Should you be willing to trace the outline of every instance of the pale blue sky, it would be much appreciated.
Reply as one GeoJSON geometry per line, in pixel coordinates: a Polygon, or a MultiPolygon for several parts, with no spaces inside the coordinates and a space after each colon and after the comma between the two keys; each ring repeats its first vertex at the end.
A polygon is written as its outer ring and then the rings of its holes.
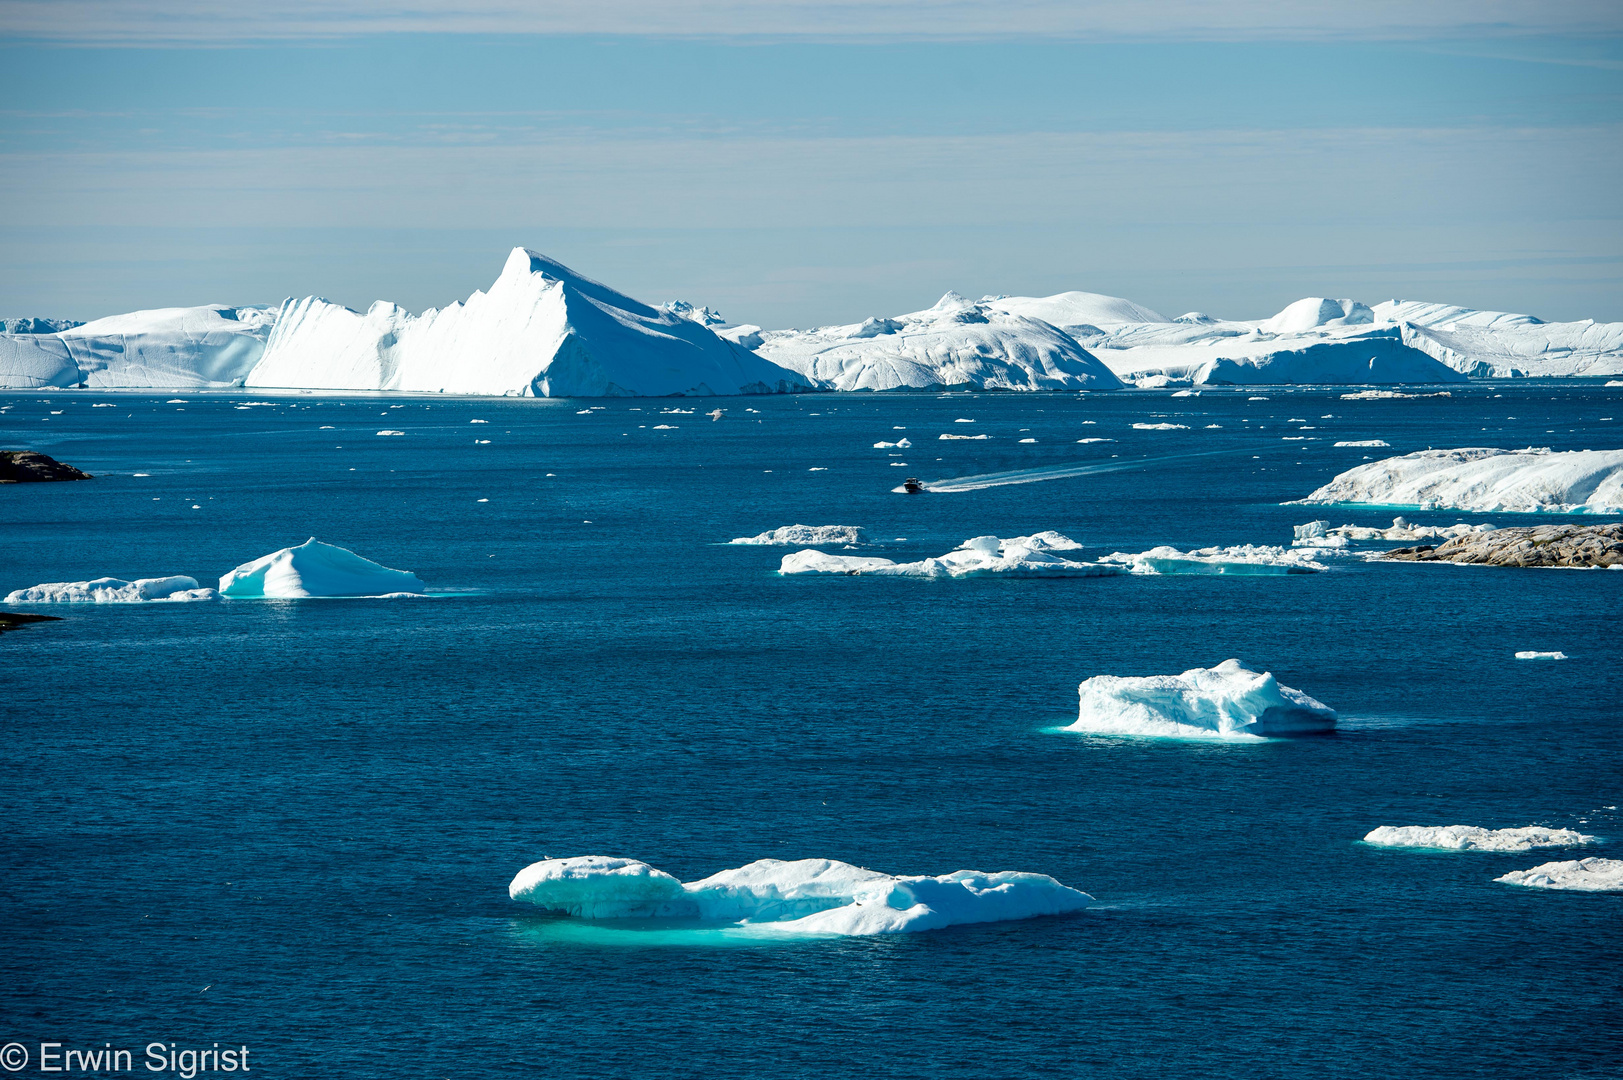
{"type": "Polygon", "coordinates": [[[521,5],[393,4],[382,19],[365,4],[290,5],[289,18],[239,25],[204,3],[0,0],[0,203],[9,208],[0,259],[0,314],[87,317],[140,307],[216,302],[264,303],[315,292],[357,307],[383,297],[416,309],[456,300],[493,280],[510,246],[532,246],[652,303],[681,296],[767,327],[841,322],[928,306],[944,291],[1043,294],[1074,288],[1123,295],[1164,311],[1260,318],[1302,295],[1427,299],[1568,318],[1623,319],[1623,40],[1611,6],[1574,3],[1552,24],[1530,4],[1370,5],[1354,28],[1288,3],[1160,5],[1165,19],[1122,23],[1113,6],[1016,3],[996,28],[979,24],[996,5],[704,3],[673,29],[670,6],[560,4],[550,24],[521,5]]]}

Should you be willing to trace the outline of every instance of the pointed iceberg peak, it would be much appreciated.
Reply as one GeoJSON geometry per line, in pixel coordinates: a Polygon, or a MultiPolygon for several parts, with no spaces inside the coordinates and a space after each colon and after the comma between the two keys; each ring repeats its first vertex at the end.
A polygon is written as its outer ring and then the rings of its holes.
{"type": "Polygon", "coordinates": [[[560,282],[599,305],[619,309],[646,318],[658,318],[660,313],[653,308],[593,279],[587,277],[544,254],[528,248],[515,247],[510,254],[498,279],[497,287],[505,281],[524,281],[538,274],[546,279],[560,282]]]}
{"type": "Polygon", "coordinates": [[[961,310],[973,306],[974,302],[953,290],[948,290],[930,310],[948,312],[961,310]]]}

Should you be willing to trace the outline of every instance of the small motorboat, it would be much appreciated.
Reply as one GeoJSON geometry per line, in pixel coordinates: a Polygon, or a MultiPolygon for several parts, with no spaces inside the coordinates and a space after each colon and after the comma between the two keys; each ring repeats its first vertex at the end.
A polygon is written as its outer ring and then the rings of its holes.
{"type": "Polygon", "coordinates": [[[922,492],[925,490],[920,481],[915,477],[909,477],[904,481],[903,490],[909,494],[914,494],[922,492]]]}

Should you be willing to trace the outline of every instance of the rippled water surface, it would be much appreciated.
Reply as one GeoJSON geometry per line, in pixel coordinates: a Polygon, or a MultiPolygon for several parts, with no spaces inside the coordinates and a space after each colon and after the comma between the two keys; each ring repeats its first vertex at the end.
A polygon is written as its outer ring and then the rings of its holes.
{"type": "MultiPolygon", "coordinates": [[[[1622,574],[1334,561],[1319,575],[954,581],[775,575],[783,549],[723,543],[789,523],[864,525],[895,559],[942,554],[969,536],[1059,529],[1100,554],[1170,545],[1289,544],[1293,523],[1386,524],[1378,511],[1282,506],[1366,457],[1443,446],[1623,446],[1623,390],[1519,383],[1472,386],[1440,399],[1347,402],[1331,391],[833,397],[589,402],[80,392],[0,395],[0,446],[36,448],[96,474],[94,482],[0,487],[0,593],[46,581],[187,574],[203,580],[311,535],[416,574],[445,595],[429,601],[280,601],[78,606],[0,639],[0,1040],[135,1048],[248,1044],[263,1076],[1417,1076],[1611,1076],[1623,1030],[1623,897],[1510,888],[1493,877],[1565,855],[1376,851],[1356,841],[1383,823],[1570,826],[1608,841],[1584,853],[1623,858],[1622,574]],[[682,925],[589,925],[536,914],[507,900],[507,881],[533,859],[585,853],[633,855],[689,881],[761,857],[830,857],[896,873],[1021,869],[1049,874],[1098,898],[1082,914],[883,938],[798,940],[682,925]],[[1177,672],[1234,656],[1342,711],[1337,735],[1236,745],[1090,737],[1065,732],[1083,677],[1177,672]],[[1030,470],[1055,478],[912,496],[891,493],[905,475],[931,480],[1030,470]],[[1515,662],[1516,650],[1563,650],[1566,662],[1515,662]],[[1332,447],[1376,437],[1392,450],[1332,447]]],[[[1451,512],[1407,515],[1426,524],[1527,519],[1451,512]]]]}

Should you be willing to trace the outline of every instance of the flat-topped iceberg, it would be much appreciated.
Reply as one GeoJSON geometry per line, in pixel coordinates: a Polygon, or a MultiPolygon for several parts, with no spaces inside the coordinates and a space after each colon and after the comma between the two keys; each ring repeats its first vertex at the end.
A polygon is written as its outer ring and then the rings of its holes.
{"type": "Polygon", "coordinates": [[[1110,370],[1066,333],[1045,321],[1001,310],[988,301],[976,303],[950,291],[932,308],[890,318],[871,318],[860,324],[756,333],[750,339],[762,357],[799,373],[818,386],[836,390],[916,390],[949,387],[1014,390],[1115,389],[1122,385],[1110,370]]]}
{"type": "Polygon", "coordinates": [[[1119,564],[1129,568],[1133,573],[1167,575],[1183,574],[1272,575],[1315,573],[1325,568],[1315,560],[1315,552],[1294,550],[1268,545],[1243,545],[1227,547],[1211,547],[1182,551],[1170,546],[1159,546],[1137,554],[1117,552],[1101,558],[1101,562],[1119,564]]]}
{"type": "Polygon", "coordinates": [[[1088,679],[1079,685],[1079,712],[1077,721],[1064,730],[1094,733],[1184,738],[1195,737],[1252,738],[1331,732],[1338,714],[1306,693],[1280,685],[1271,673],[1251,671],[1234,658],[1209,669],[1195,668],[1174,676],[1125,677],[1102,675],[1088,679]]]}
{"type": "Polygon", "coordinates": [[[923,931],[954,925],[1015,920],[1078,911],[1091,904],[1091,896],[1036,873],[963,871],[934,877],[889,875],[833,860],[761,860],[687,884],[639,860],[600,856],[583,856],[537,862],[521,870],[509,885],[509,897],[547,910],[586,919],[665,919],[741,925],[765,931],[791,934],[866,935],[923,931]]]}
{"type": "Polygon", "coordinates": [[[389,568],[364,558],[347,549],[323,543],[312,538],[299,546],[285,548],[243,565],[221,577],[219,591],[224,596],[236,598],[383,597],[422,594],[425,586],[414,573],[389,568]]]}
{"type": "Polygon", "coordinates": [[[5,597],[5,603],[111,603],[186,602],[217,599],[216,589],[202,588],[197,580],[188,576],[176,575],[163,577],[128,580],[106,577],[84,581],[47,583],[13,591],[5,597]]]}
{"type": "Polygon", "coordinates": [[[0,335],[0,387],[177,388],[223,388],[240,385],[259,360],[279,311],[275,308],[208,306],[154,309],[106,317],[48,334],[0,335]]]}
{"type": "Polygon", "coordinates": [[[809,389],[810,383],[718,335],[706,324],[672,310],[656,309],[592,280],[539,253],[515,247],[489,292],[475,292],[467,301],[415,315],[382,300],[362,314],[315,296],[288,302],[247,385],[257,387],[392,390],[537,397],[715,395],[782,392],[809,389]]]}
{"type": "Polygon", "coordinates": [[[939,557],[902,563],[885,558],[831,555],[810,548],[784,557],[778,573],[787,575],[812,573],[887,576],[941,579],[977,576],[1041,577],[1089,577],[1110,576],[1128,572],[1123,566],[1075,561],[1056,555],[1053,550],[1076,550],[1082,546],[1059,533],[1047,532],[1007,539],[990,536],[971,538],[957,549],[939,557]]]}
{"type": "Polygon", "coordinates": [[[1442,850],[1479,851],[1523,851],[1537,848],[1578,846],[1597,842],[1598,838],[1569,829],[1556,829],[1534,826],[1493,830],[1476,826],[1455,825],[1451,826],[1380,826],[1368,833],[1363,839],[1364,843],[1379,846],[1442,850]]]}
{"type": "Polygon", "coordinates": [[[1363,464],[1340,474],[1297,504],[1360,504],[1490,512],[1623,513],[1623,450],[1556,451],[1532,447],[1521,450],[1489,448],[1433,449],[1363,464]]]}
{"type": "Polygon", "coordinates": [[[1513,871],[1495,879],[1499,882],[1530,887],[1563,890],[1607,892],[1623,891],[1623,860],[1590,857],[1581,860],[1549,862],[1523,871],[1513,871]]]}
{"type": "Polygon", "coordinates": [[[854,545],[864,543],[864,528],[857,526],[809,526],[797,524],[774,529],[751,537],[734,538],[728,542],[735,545],[783,546],[798,545],[831,544],[854,545]]]}
{"type": "Polygon", "coordinates": [[[1573,322],[1545,322],[1530,315],[1478,310],[1458,306],[1416,301],[1393,300],[1374,305],[1371,313],[1378,322],[1399,326],[1405,343],[1470,376],[1482,378],[1547,377],[1597,377],[1623,374],[1623,322],[1599,323],[1592,320],[1573,322]]]}

